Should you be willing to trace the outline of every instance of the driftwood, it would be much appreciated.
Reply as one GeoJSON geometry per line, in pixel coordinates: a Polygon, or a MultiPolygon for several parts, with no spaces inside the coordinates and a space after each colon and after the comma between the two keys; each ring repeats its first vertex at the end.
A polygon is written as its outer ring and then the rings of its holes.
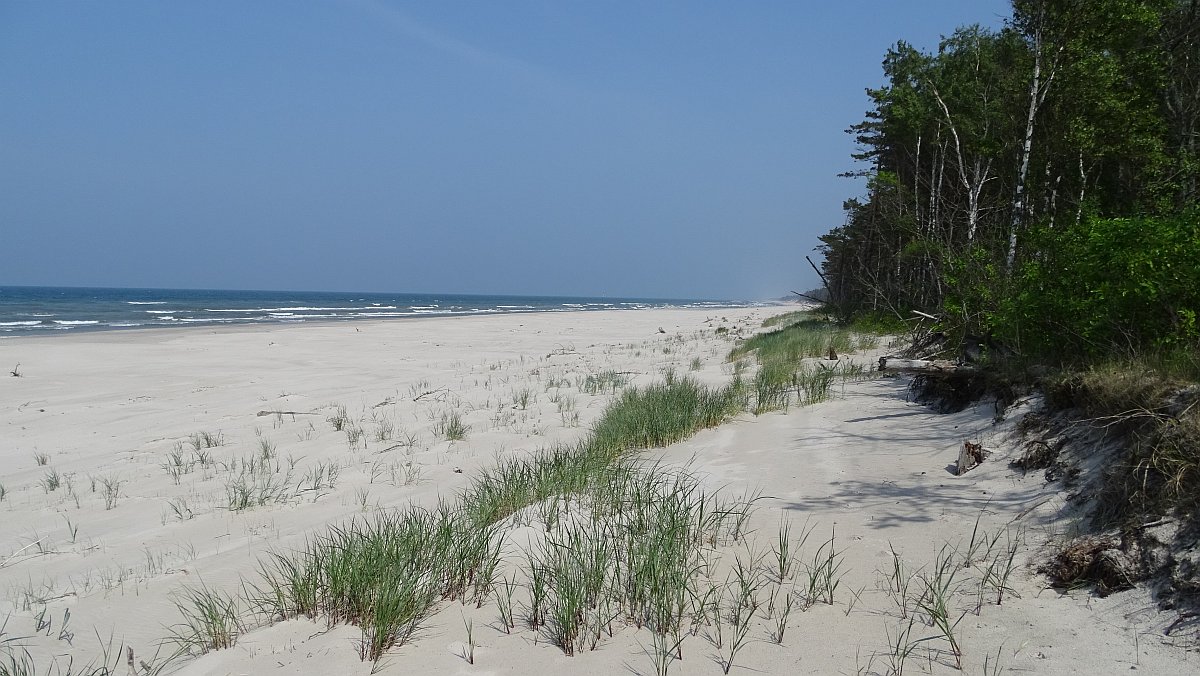
{"type": "Polygon", "coordinates": [[[288,410],[261,410],[256,413],[256,416],[261,417],[273,415],[289,415],[293,416],[300,415],[319,415],[318,413],[314,412],[286,411],[288,410]]]}
{"type": "Polygon", "coordinates": [[[989,452],[984,449],[981,444],[964,441],[957,460],[956,474],[960,476],[977,466],[981,464],[989,452]]]}
{"type": "Polygon", "coordinates": [[[792,290],[791,293],[799,297],[815,302],[819,304],[825,304],[826,301],[822,301],[821,299],[802,293],[792,290]]]}
{"type": "Polygon", "coordinates": [[[445,400],[449,393],[449,389],[445,387],[425,391],[413,397],[412,401],[416,402],[428,396],[437,400],[438,401],[445,401],[445,400]]]}
{"type": "Polygon", "coordinates": [[[971,372],[975,370],[974,366],[961,364],[954,361],[946,360],[907,359],[886,356],[879,359],[879,370],[922,374],[929,375],[951,375],[971,372]]]}

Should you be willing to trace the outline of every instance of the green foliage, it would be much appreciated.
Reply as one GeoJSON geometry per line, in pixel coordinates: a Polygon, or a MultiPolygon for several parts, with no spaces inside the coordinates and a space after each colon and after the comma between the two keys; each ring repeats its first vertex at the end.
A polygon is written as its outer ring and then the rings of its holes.
{"type": "Polygon", "coordinates": [[[1195,343],[1197,305],[1185,289],[1195,281],[1195,231],[1186,212],[1200,200],[1200,173],[1195,129],[1200,128],[1200,13],[1193,4],[1159,0],[1100,0],[1066,3],[1014,0],[1012,18],[997,32],[967,25],[943,40],[935,53],[921,52],[901,40],[884,56],[885,86],[867,91],[874,103],[865,120],[849,129],[862,148],[854,157],[868,162],[865,197],[846,201],[847,222],[822,237],[823,271],[837,316],[844,319],[863,313],[902,314],[913,308],[943,315],[947,334],[995,332],[1034,351],[1097,357],[1112,351],[1195,343]]]}
{"type": "MultiPolygon", "coordinates": [[[[907,333],[910,328],[901,318],[894,313],[889,312],[869,311],[857,313],[848,324],[851,331],[858,334],[871,334],[882,335],[907,333]]],[[[870,337],[858,336],[859,349],[864,347],[864,343],[870,342],[870,337]]]]}
{"type": "Polygon", "coordinates": [[[1116,353],[1132,354],[1143,350],[1196,346],[1200,341],[1197,311],[1200,307],[1200,213],[1193,212],[1175,217],[1112,219],[1085,219],[1077,227],[1041,230],[1032,238],[1041,254],[1026,264],[1015,279],[1016,292],[1000,300],[988,323],[996,334],[1031,353],[1055,356],[1065,360],[1116,353]]]}

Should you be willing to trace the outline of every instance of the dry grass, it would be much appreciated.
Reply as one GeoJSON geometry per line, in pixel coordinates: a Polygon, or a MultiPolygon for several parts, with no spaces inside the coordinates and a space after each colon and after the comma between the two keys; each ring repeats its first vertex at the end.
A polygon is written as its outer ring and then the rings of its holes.
{"type": "Polygon", "coordinates": [[[1129,361],[1094,366],[1088,370],[1060,374],[1047,379],[1045,385],[1047,404],[1052,409],[1069,409],[1077,412],[1089,426],[1122,443],[1123,448],[1106,467],[1094,501],[1094,520],[1102,527],[1128,525],[1154,516],[1175,514],[1189,520],[1196,519],[1200,496],[1200,386],[1182,379],[1177,371],[1156,369],[1147,361],[1129,361]]]}

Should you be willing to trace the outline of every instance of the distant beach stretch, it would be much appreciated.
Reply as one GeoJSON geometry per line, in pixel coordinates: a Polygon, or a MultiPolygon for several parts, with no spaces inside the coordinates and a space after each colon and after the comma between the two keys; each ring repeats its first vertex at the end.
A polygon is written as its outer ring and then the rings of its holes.
{"type": "Polygon", "coordinates": [[[519,313],[662,308],[727,308],[763,305],[749,301],[490,295],[216,290],[74,288],[62,287],[0,287],[0,336],[56,331],[284,322],[283,323],[519,313]]]}

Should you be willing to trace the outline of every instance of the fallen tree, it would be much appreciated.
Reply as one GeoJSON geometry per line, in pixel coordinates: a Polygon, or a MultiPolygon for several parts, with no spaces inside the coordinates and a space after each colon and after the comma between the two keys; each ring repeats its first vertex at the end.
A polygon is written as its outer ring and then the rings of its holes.
{"type": "Polygon", "coordinates": [[[954,375],[976,372],[976,367],[969,364],[961,364],[952,360],[912,359],[885,356],[879,358],[879,370],[906,373],[915,373],[929,375],[954,375]]]}

